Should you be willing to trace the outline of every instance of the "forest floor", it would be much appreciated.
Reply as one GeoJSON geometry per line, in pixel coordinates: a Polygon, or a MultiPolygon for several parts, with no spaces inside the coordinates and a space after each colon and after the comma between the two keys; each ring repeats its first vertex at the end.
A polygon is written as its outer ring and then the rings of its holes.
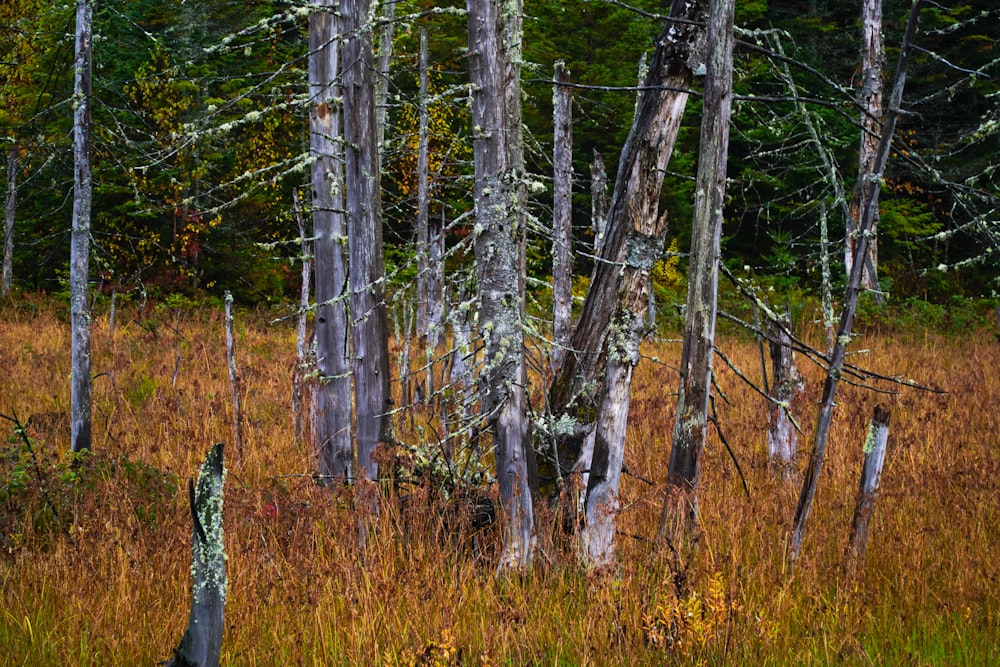
{"type": "MultiPolygon", "coordinates": [[[[802,555],[793,572],[785,561],[800,480],[783,481],[768,470],[765,443],[767,404],[726,366],[717,362],[719,424],[747,480],[749,495],[716,432],[710,430],[700,493],[700,537],[678,589],[676,559],[655,540],[674,418],[678,342],[649,343],[634,380],[614,573],[587,574],[558,520],[539,512],[540,555],[530,574],[496,577],[497,528],[476,520],[467,499],[445,496],[432,485],[386,484],[379,515],[362,517],[350,489],[334,491],[314,483],[311,447],[295,443],[290,406],[295,334],[290,321],[270,326],[266,314],[237,313],[237,360],[243,380],[245,450],[240,463],[229,445],[224,517],[229,580],[222,665],[798,665],[1000,665],[1000,407],[1000,343],[993,331],[970,330],[961,335],[871,330],[853,345],[852,364],[944,390],[936,394],[877,381],[879,392],[844,385],[802,555]],[[867,425],[876,401],[892,408],[888,453],[865,559],[854,576],[845,574],[845,556],[867,425]],[[361,521],[367,524],[364,549],[359,544],[361,521]]],[[[212,442],[233,440],[222,312],[160,308],[143,315],[122,311],[112,333],[106,313],[94,318],[94,452],[72,466],[68,450],[69,322],[54,302],[25,300],[0,307],[0,412],[26,424],[30,448],[4,420],[0,464],[0,665],[151,665],[170,656],[186,625],[189,601],[191,524],[186,489],[212,442]]],[[[823,370],[799,356],[807,387],[792,407],[802,429],[795,471],[804,471],[823,378],[823,370]]],[[[757,345],[747,336],[722,332],[718,346],[749,378],[761,376],[757,345]]],[[[413,442],[408,415],[396,418],[401,440],[413,442]]],[[[405,466],[406,456],[389,455],[382,469],[405,466]]],[[[817,343],[822,332],[806,327],[800,336],[817,343]]],[[[427,423],[427,414],[418,410],[413,424],[427,423]]]]}

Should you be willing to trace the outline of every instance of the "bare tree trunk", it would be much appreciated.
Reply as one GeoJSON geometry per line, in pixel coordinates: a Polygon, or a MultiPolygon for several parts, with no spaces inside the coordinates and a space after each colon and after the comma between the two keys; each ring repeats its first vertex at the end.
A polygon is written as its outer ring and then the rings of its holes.
{"type": "Polygon", "coordinates": [[[849,576],[853,576],[856,568],[864,560],[869,532],[870,521],[873,514],[886,452],[890,418],[890,411],[882,405],[876,405],[864,446],[864,461],[854,513],[847,555],[847,571],[849,576]]]}
{"type": "Polygon", "coordinates": [[[709,46],[696,186],[686,314],[680,369],[680,384],[670,459],[668,483],[660,527],[660,538],[672,538],[691,534],[697,513],[697,496],[706,431],[714,349],[720,245],[726,183],[729,131],[732,98],[733,0],[711,0],[708,26],[709,46]]]}
{"type": "Polygon", "coordinates": [[[224,625],[224,616],[227,582],[223,522],[224,481],[223,444],[217,443],[208,453],[198,476],[197,487],[189,480],[189,496],[193,523],[191,604],[188,625],[181,641],[172,658],[165,663],[169,667],[217,667],[220,662],[224,625]]]}
{"type": "MultiPolygon", "coordinates": [[[[858,230],[860,239],[846,290],[834,346],[829,356],[829,364],[818,416],[812,451],[796,511],[792,541],[789,551],[789,563],[794,566],[800,553],[809,515],[825,457],[825,452],[835,404],[835,398],[851,335],[871,226],[878,200],[878,188],[870,188],[864,201],[858,230]]],[[[872,173],[874,180],[880,180],[884,172],[901,103],[909,61],[910,49],[916,29],[923,0],[915,0],[911,8],[897,66],[896,76],[889,106],[886,111],[872,173]]]]}
{"type": "MultiPolygon", "coordinates": [[[[579,457],[583,440],[592,429],[593,416],[600,401],[593,387],[600,386],[608,347],[607,340],[622,278],[621,268],[627,261],[632,248],[627,238],[645,219],[658,220],[658,200],[666,168],[676,140],[692,77],[692,68],[699,65],[706,0],[675,0],[668,20],[657,42],[646,81],[647,90],[641,97],[637,115],[623,149],[609,212],[605,240],[583,308],[571,341],[572,354],[567,354],[549,389],[550,405],[554,415],[567,414],[579,423],[573,435],[558,440],[559,464],[562,473],[568,473],[579,457]]],[[[550,470],[539,470],[547,477],[558,477],[550,470]]]]}
{"type": "Polygon", "coordinates": [[[536,546],[532,496],[529,481],[529,446],[523,335],[524,277],[522,273],[525,200],[520,78],[522,24],[520,0],[467,0],[470,77],[473,88],[472,111],[475,177],[474,194],[477,233],[474,241],[478,276],[479,326],[486,353],[479,383],[482,414],[492,429],[500,495],[508,514],[504,551],[499,564],[500,570],[530,567],[536,546]]]}
{"type": "Polygon", "coordinates": [[[343,76],[346,205],[350,262],[353,370],[358,474],[370,480],[378,480],[378,464],[373,455],[380,442],[391,442],[391,404],[387,314],[384,296],[384,279],[378,149],[377,140],[372,27],[369,17],[371,0],[342,0],[340,4],[345,38],[342,48],[344,65],[343,76]]]}
{"type": "Polygon", "coordinates": [[[393,48],[394,31],[397,0],[388,0],[381,3],[382,14],[379,35],[377,74],[375,82],[376,112],[376,128],[380,163],[384,145],[384,139],[388,105],[388,92],[390,80],[389,74],[393,48]]]}
{"type": "Polygon", "coordinates": [[[293,374],[292,409],[293,415],[293,430],[297,444],[303,442],[305,438],[304,404],[309,401],[304,396],[306,383],[305,376],[307,366],[307,319],[310,297],[311,272],[313,255],[312,244],[307,238],[303,215],[297,190],[293,190],[293,207],[300,235],[302,270],[301,279],[300,300],[296,332],[296,364],[293,374]]]}
{"type": "Polygon", "coordinates": [[[552,368],[558,369],[570,341],[572,330],[572,279],[573,275],[572,200],[573,171],[572,158],[572,91],[567,85],[570,74],[563,61],[558,61],[555,67],[555,82],[553,95],[554,113],[554,151],[553,250],[553,321],[554,347],[552,357],[552,368]]]}
{"type": "Polygon", "coordinates": [[[768,413],[769,427],[767,435],[767,443],[769,462],[773,470],[777,471],[785,479],[789,479],[798,444],[798,435],[789,413],[794,396],[803,388],[803,379],[795,364],[790,335],[791,319],[786,306],[786,312],[783,319],[770,323],[770,355],[772,363],[772,385],[770,389],[770,395],[773,401],[768,403],[768,413]]]}
{"type": "Polygon", "coordinates": [[[417,228],[416,241],[417,271],[417,335],[421,340],[426,337],[428,330],[428,303],[427,298],[429,277],[429,163],[429,142],[428,129],[429,123],[428,98],[428,65],[427,28],[422,25],[420,29],[419,72],[418,153],[417,158],[417,228]]]}
{"type": "Polygon", "coordinates": [[[318,456],[318,471],[326,479],[348,479],[352,478],[353,450],[351,435],[351,409],[352,403],[348,340],[346,230],[343,209],[343,178],[338,76],[339,30],[335,0],[322,0],[309,16],[310,43],[309,66],[310,98],[310,150],[313,161],[311,171],[315,261],[316,296],[315,335],[318,378],[315,385],[313,437],[318,456]]]}
{"type": "Polygon", "coordinates": [[[92,447],[91,410],[91,316],[89,298],[89,260],[92,198],[91,147],[91,49],[92,9],[89,0],[77,0],[76,20],[74,99],[74,191],[70,262],[70,306],[72,327],[71,446],[73,452],[88,450],[92,447]]]}
{"type": "MultiPolygon", "coordinates": [[[[862,0],[862,43],[861,88],[859,92],[859,101],[862,109],[858,175],[849,205],[850,213],[845,243],[845,271],[849,276],[853,263],[854,255],[858,252],[861,210],[872,189],[879,190],[880,184],[874,180],[874,171],[883,111],[882,96],[882,79],[884,52],[882,36],[882,0],[862,0]]],[[[878,212],[876,208],[869,233],[868,252],[862,277],[862,288],[875,291],[881,303],[882,298],[877,278],[877,240],[878,212]]]]}
{"type": "Polygon", "coordinates": [[[605,164],[601,155],[595,148],[593,152],[593,157],[590,168],[591,180],[591,223],[594,236],[594,246],[593,251],[595,258],[595,263],[592,275],[592,282],[596,273],[597,267],[596,258],[600,257],[602,252],[606,233],[608,208],[607,193],[607,176],[605,164]]]}
{"type": "Polygon", "coordinates": [[[16,207],[17,151],[16,146],[12,146],[8,149],[6,169],[7,178],[6,189],[4,248],[2,275],[2,282],[0,282],[0,296],[4,297],[8,296],[12,288],[13,248],[14,228],[16,207]]]}
{"type": "Polygon", "coordinates": [[[237,454],[237,463],[242,465],[243,451],[243,418],[241,406],[241,384],[235,358],[235,342],[233,330],[233,296],[226,290],[225,297],[225,324],[228,370],[231,388],[233,411],[233,431],[234,443],[237,454]]]}

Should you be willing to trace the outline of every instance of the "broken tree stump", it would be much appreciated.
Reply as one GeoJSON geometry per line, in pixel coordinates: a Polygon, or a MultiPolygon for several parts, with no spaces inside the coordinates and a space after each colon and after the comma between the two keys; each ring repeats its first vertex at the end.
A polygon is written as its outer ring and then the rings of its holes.
{"type": "Polygon", "coordinates": [[[223,538],[223,484],[224,480],[223,443],[216,443],[209,452],[198,476],[197,486],[189,480],[189,498],[192,512],[193,530],[191,606],[188,625],[181,641],[172,658],[165,663],[166,667],[218,667],[220,659],[224,624],[224,612],[227,582],[225,565],[226,556],[223,538]]]}
{"type": "Polygon", "coordinates": [[[865,457],[855,507],[849,544],[847,551],[847,570],[849,575],[853,575],[856,567],[864,559],[869,531],[870,520],[874,512],[875,502],[886,452],[890,417],[889,409],[880,404],[875,406],[864,448],[865,457]]]}
{"type": "Polygon", "coordinates": [[[791,478],[792,466],[798,443],[797,428],[789,413],[794,396],[803,389],[804,381],[796,366],[790,337],[791,317],[787,311],[782,318],[772,322],[770,326],[770,353],[772,364],[772,385],[770,389],[771,401],[768,406],[769,424],[767,435],[768,458],[771,468],[780,473],[783,479],[787,480],[791,478]]]}

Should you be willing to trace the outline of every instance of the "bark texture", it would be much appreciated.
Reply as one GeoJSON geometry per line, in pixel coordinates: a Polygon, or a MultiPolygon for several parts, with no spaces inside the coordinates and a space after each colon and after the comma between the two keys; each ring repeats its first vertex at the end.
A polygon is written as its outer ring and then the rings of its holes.
{"type": "Polygon", "coordinates": [[[770,354],[772,365],[772,385],[770,395],[773,401],[768,404],[768,413],[769,427],[767,435],[768,456],[771,467],[785,478],[789,478],[793,461],[798,445],[798,434],[789,414],[794,396],[801,391],[804,381],[796,366],[789,333],[791,325],[791,321],[786,309],[786,315],[778,321],[770,323],[770,354]]]}
{"type": "Polygon", "coordinates": [[[218,667],[220,660],[224,626],[224,613],[227,589],[226,558],[223,531],[223,490],[225,473],[223,462],[223,443],[216,443],[209,452],[199,474],[196,487],[189,480],[189,498],[191,506],[193,526],[191,605],[188,624],[180,644],[171,659],[166,662],[167,667],[218,667]]]}
{"type": "Polygon", "coordinates": [[[237,463],[241,464],[243,453],[243,418],[241,404],[241,382],[235,358],[235,339],[233,331],[233,296],[227,291],[225,295],[225,326],[228,372],[230,381],[233,410],[233,435],[237,456],[237,463]]]}
{"type": "Polygon", "coordinates": [[[307,318],[310,300],[311,273],[313,256],[312,243],[307,237],[303,215],[297,190],[293,190],[293,206],[300,237],[301,256],[302,266],[299,310],[296,331],[296,365],[293,372],[292,402],[293,426],[296,442],[301,443],[305,441],[305,430],[304,407],[308,402],[305,396],[306,390],[306,375],[308,351],[307,334],[307,318]]]}
{"type": "Polygon", "coordinates": [[[675,425],[670,456],[668,483],[660,529],[661,538],[688,534],[693,530],[697,509],[697,495],[706,431],[714,350],[720,245],[724,206],[732,96],[733,24],[733,0],[711,0],[708,29],[709,44],[699,151],[700,155],[696,181],[686,314],[680,366],[680,382],[675,425]]]}
{"type": "Polygon", "coordinates": [[[529,454],[527,403],[525,393],[526,373],[523,348],[524,252],[523,240],[525,190],[520,95],[520,71],[522,27],[521,0],[467,0],[470,78],[473,87],[472,110],[475,180],[474,191],[476,223],[474,244],[478,276],[479,326],[485,353],[479,384],[482,414],[492,429],[500,496],[507,512],[504,551],[499,569],[524,568],[531,564],[536,544],[529,474],[529,454]]]}
{"type": "Polygon", "coordinates": [[[847,570],[852,575],[856,568],[864,559],[869,533],[870,521],[873,515],[887,448],[890,414],[889,409],[882,405],[876,405],[864,446],[864,460],[854,512],[850,537],[847,553],[847,570]]]}
{"type": "MultiPolygon", "coordinates": [[[[883,114],[882,81],[884,50],[882,35],[882,0],[863,0],[861,16],[862,31],[861,48],[861,83],[858,101],[862,111],[860,121],[862,131],[860,136],[858,175],[849,206],[850,211],[845,246],[845,272],[849,276],[855,255],[858,251],[861,213],[863,204],[880,185],[874,178],[874,170],[883,114]]],[[[869,232],[868,251],[865,260],[865,269],[862,275],[862,288],[869,290],[879,290],[877,278],[877,240],[878,212],[876,208],[869,232]]]]}
{"type": "Polygon", "coordinates": [[[16,147],[8,148],[6,167],[6,190],[5,213],[4,246],[2,273],[2,281],[0,281],[0,296],[4,297],[8,296],[12,288],[13,252],[14,228],[15,219],[17,186],[16,187],[18,157],[16,147]]]}
{"type": "MultiPolygon", "coordinates": [[[[608,337],[622,279],[621,268],[626,262],[630,248],[627,237],[645,221],[659,221],[658,200],[666,168],[676,140],[694,69],[701,64],[706,0],[675,0],[650,62],[645,91],[638,104],[637,114],[622,152],[609,212],[604,243],[594,271],[593,279],[571,341],[572,352],[566,356],[550,387],[549,396],[553,415],[567,414],[579,424],[573,435],[560,439],[558,447],[560,469],[563,474],[569,472],[579,458],[582,442],[592,430],[600,400],[599,390],[608,348],[608,337]]],[[[540,468],[540,473],[550,480],[557,477],[552,469],[540,468]]]]}
{"type": "MultiPolygon", "coordinates": [[[[591,181],[591,225],[594,236],[594,244],[593,251],[595,258],[600,257],[603,248],[606,230],[608,206],[607,193],[607,177],[606,168],[602,155],[594,148],[590,167],[591,181]]],[[[595,263],[592,281],[598,265],[595,263]]]]}
{"type": "Polygon", "coordinates": [[[553,244],[553,331],[555,344],[552,356],[552,365],[555,370],[560,366],[572,333],[572,288],[573,266],[572,208],[573,167],[572,162],[572,89],[562,84],[569,84],[570,74],[562,61],[555,63],[554,108],[554,155],[553,244]]]}
{"type": "Polygon", "coordinates": [[[378,143],[377,139],[373,42],[370,0],[341,0],[340,9],[345,37],[342,45],[344,118],[346,206],[350,263],[349,273],[352,323],[352,361],[355,402],[355,429],[358,475],[370,480],[378,479],[378,462],[373,456],[379,443],[391,441],[390,382],[387,311],[384,296],[384,266],[383,262],[378,143]]]}
{"type": "Polygon", "coordinates": [[[76,18],[74,97],[74,190],[70,258],[70,304],[72,333],[71,352],[72,379],[71,384],[71,447],[73,452],[89,450],[92,444],[91,413],[91,316],[89,300],[89,260],[92,196],[91,141],[91,116],[92,8],[89,0],[78,0],[76,18]]]}
{"type": "Polygon", "coordinates": [[[353,451],[351,436],[351,410],[352,402],[348,339],[346,229],[343,208],[343,159],[338,78],[339,74],[339,20],[334,10],[335,0],[321,0],[309,17],[310,44],[309,67],[310,95],[310,139],[313,225],[314,229],[316,315],[315,320],[317,379],[315,387],[313,436],[318,456],[318,472],[326,479],[347,479],[352,477],[353,451]]]}

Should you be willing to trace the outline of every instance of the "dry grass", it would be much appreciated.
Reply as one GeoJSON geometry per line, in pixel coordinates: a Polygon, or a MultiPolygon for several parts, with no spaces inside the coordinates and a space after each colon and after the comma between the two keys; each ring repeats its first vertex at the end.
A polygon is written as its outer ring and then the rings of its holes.
{"type": "MultiPolygon", "coordinates": [[[[963,339],[911,333],[902,341],[874,333],[853,360],[885,374],[899,373],[947,390],[945,396],[909,391],[889,397],[845,386],[802,558],[791,575],[783,558],[798,490],[771,477],[765,457],[763,402],[726,369],[719,368],[719,417],[752,487],[747,499],[732,463],[713,434],[707,451],[701,497],[701,538],[691,566],[689,591],[676,600],[668,558],[653,544],[672,427],[678,346],[665,344],[637,370],[630,425],[617,577],[590,577],[574,563],[560,537],[544,527],[545,554],[529,577],[496,579],[493,574],[496,530],[475,531],[425,489],[392,492],[374,523],[365,551],[358,550],[357,517],[351,492],[332,493],[313,484],[311,452],[293,441],[289,403],[294,343],[292,330],[243,313],[237,328],[238,357],[245,388],[246,454],[242,467],[231,466],[225,495],[230,581],[223,663],[228,665],[507,664],[732,664],[985,665],[1000,662],[996,548],[1000,541],[999,345],[989,332],[970,332],[963,339]],[[866,424],[876,399],[893,404],[890,446],[865,566],[856,580],[846,580],[842,568],[866,424]]],[[[120,325],[111,341],[105,317],[97,318],[94,345],[95,454],[74,470],[68,464],[64,413],[68,410],[68,324],[49,302],[21,302],[0,311],[0,357],[8,378],[0,386],[0,412],[31,420],[42,487],[34,477],[35,465],[16,440],[4,444],[0,482],[0,591],[0,665],[149,665],[168,656],[187,622],[190,529],[184,486],[212,442],[231,438],[222,313],[161,311],[120,325]]],[[[805,433],[810,435],[822,372],[800,361],[809,385],[796,410],[805,433]]],[[[726,337],[720,345],[749,375],[760,375],[752,342],[726,337]]],[[[798,457],[801,471],[809,445],[806,437],[798,457]]]]}

